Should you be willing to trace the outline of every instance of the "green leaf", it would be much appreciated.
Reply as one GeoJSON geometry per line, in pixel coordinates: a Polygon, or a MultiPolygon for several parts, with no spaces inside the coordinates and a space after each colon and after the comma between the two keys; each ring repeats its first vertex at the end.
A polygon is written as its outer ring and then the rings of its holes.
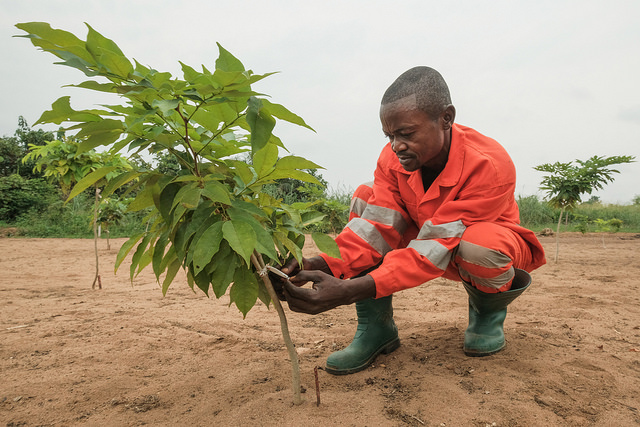
{"type": "Polygon", "coordinates": [[[153,108],[156,108],[160,110],[162,114],[166,116],[170,112],[174,111],[180,104],[179,99],[170,99],[168,100],[153,100],[152,104],[151,104],[153,108]]]}
{"type": "Polygon", "coordinates": [[[119,188],[142,175],[142,172],[134,171],[127,171],[109,180],[109,181],[102,191],[101,196],[105,198],[111,195],[115,190],[119,188]]]}
{"type": "Polygon", "coordinates": [[[278,255],[275,249],[273,240],[270,234],[259,221],[258,221],[247,211],[236,208],[230,208],[227,212],[232,220],[238,222],[244,222],[250,225],[256,234],[256,250],[260,253],[267,255],[270,259],[278,259],[278,255]]]}
{"type": "Polygon", "coordinates": [[[268,110],[270,114],[278,118],[289,122],[301,126],[305,127],[315,132],[301,117],[293,113],[283,106],[279,104],[272,103],[266,99],[262,99],[263,106],[268,110]]]}
{"type": "Polygon", "coordinates": [[[288,169],[286,170],[278,170],[277,165],[275,170],[267,176],[271,180],[283,179],[284,178],[289,178],[322,186],[322,183],[315,177],[309,173],[298,170],[293,169],[293,170],[288,169]]]}
{"type": "Polygon", "coordinates": [[[124,259],[139,240],[143,238],[145,234],[141,233],[132,237],[125,242],[121,247],[117,255],[114,270],[116,273],[118,269],[124,259]]]}
{"type": "Polygon", "coordinates": [[[340,251],[338,246],[334,239],[327,235],[323,233],[313,232],[311,237],[317,246],[320,251],[326,254],[331,257],[341,259],[340,251]]]}
{"type": "Polygon", "coordinates": [[[240,199],[234,199],[232,202],[232,206],[235,208],[240,209],[245,211],[249,214],[258,217],[266,218],[266,214],[261,208],[257,206],[252,203],[244,201],[240,199]]]}
{"type": "Polygon", "coordinates": [[[271,302],[271,298],[267,289],[266,286],[262,280],[258,280],[258,299],[260,299],[265,305],[268,309],[271,302]]]}
{"type": "Polygon", "coordinates": [[[163,296],[166,296],[166,293],[170,285],[177,274],[178,270],[179,270],[181,265],[180,261],[174,253],[175,258],[171,261],[167,269],[167,271],[164,281],[163,279],[162,290],[163,296]]]}
{"type": "Polygon", "coordinates": [[[86,24],[89,30],[87,35],[86,48],[92,55],[95,59],[99,66],[106,68],[106,70],[121,77],[126,78],[133,72],[133,66],[120,49],[113,41],[103,36],[92,28],[90,25],[86,24]]]}
{"type": "Polygon", "coordinates": [[[264,109],[262,107],[262,103],[260,99],[255,97],[251,97],[248,102],[248,107],[246,117],[246,122],[249,124],[251,132],[251,141],[252,151],[255,153],[266,145],[270,138],[276,122],[274,118],[264,109]]]}
{"type": "Polygon", "coordinates": [[[313,162],[302,157],[296,156],[290,155],[292,156],[286,156],[279,159],[275,167],[280,170],[307,169],[322,169],[322,167],[313,162]]]}
{"type": "Polygon", "coordinates": [[[215,203],[220,203],[228,205],[231,205],[230,194],[227,188],[222,184],[218,182],[214,181],[210,181],[205,184],[202,190],[202,195],[215,203]]]}
{"type": "Polygon", "coordinates": [[[274,236],[294,257],[301,266],[302,262],[303,255],[301,250],[299,246],[294,242],[288,238],[286,234],[281,231],[275,231],[274,236]]]}
{"type": "Polygon", "coordinates": [[[258,282],[254,273],[250,270],[243,268],[239,268],[235,270],[234,281],[230,291],[230,302],[235,303],[239,310],[243,313],[243,317],[246,318],[246,315],[256,303],[259,291],[258,286],[258,282]]]}
{"type": "Polygon", "coordinates": [[[96,114],[82,111],[79,112],[70,107],[70,96],[64,96],[55,101],[52,105],[52,109],[42,113],[41,117],[36,121],[35,125],[45,123],[60,124],[65,121],[80,122],[96,121],[101,120],[100,116],[96,114]]]}
{"type": "Polygon", "coordinates": [[[67,202],[75,197],[83,191],[95,184],[109,173],[117,169],[117,167],[110,166],[98,169],[92,172],[87,175],[76,184],[73,189],[70,193],[67,199],[67,202]]]}
{"type": "Polygon", "coordinates": [[[192,246],[191,250],[193,250],[193,265],[194,269],[193,274],[195,278],[211,261],[214,255],[218,252],[223,236],[222,229],[223,225],[223,221],[218,221],[205,230],[198,239],[194,247],[192,246]]]}
{"type": "Polygon", "coordinates": [[[217,44],[219,51],[219,57],[216,61],[216,69],[229,72],[236,71],[245,71],[243,64],[235,57],[218,43],[217,44]]]}
{"type": "Polygon", "coordinates": [[[154,205],[153,192],[153,186],[146,185],[144,189],[137,194],[135,198],[127,207],[127,212],[136,212],[145,209],[154,205]]]}
{"type": "Polygon", "coordinates": [[[245,260],[247,266],[251,266],[250,257],[256,246],[257,237],[252,227],[248,224],[244,222],[231,220],[224,222],[222,229],[224,238],[229,244],[233,250],[245,260]]]}
{"type": "Polygon", "coordinates": [[[168,231],[164,231],[156,241],[152,259],[152,268],[156,277],[158,283],[162,272],[161,267],[162,261],[165,255],[165,250],[167,245],[169,241],[168,236],[168,231]]]}
{"type": "Polygon", "coordinates": [[[132,282],[135,275],[136,267],[137,267],[151,239],[152,235],[149,233],[147,233],[138,246],[132,257],[130,268],[130,278],[132,282]]]}
{"type": "Polygon", "coordinates": [[[243,268],[242,263],[235,252],[231,250],[229,244],[224,241],[222,241],[219,252],[215,255],[211,264],[209,264],[216,268],[210,273],[211,277],[211,283],[216,297],[219,298],[224,295],[229,285],[233,280],[234,273],[237,268],[243,268]]]}
{"type": "Polygon", "coordinates": [[[256,152],[253,156],[253,165],[259,179],[267,175],[274,170],[274,167],[278,159],[278,148],[273,144],[266,144],[265,146],[256,152]]]}
{"type": "Polygon", "coordinates": [[[160,193],[158,201],[156,206],[158,210],[161,214],[163,218],[168,224],[172,221],[170,215],[174,205],[174,199],[178,192],[181,188],[181,185],[177,183],[170,183],[164,187],[160,193]]]}

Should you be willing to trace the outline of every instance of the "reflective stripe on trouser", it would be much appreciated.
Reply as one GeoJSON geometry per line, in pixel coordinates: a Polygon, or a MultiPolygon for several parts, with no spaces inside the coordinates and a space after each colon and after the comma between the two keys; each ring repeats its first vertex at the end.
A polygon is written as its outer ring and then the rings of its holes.
{"type": "Polygon", "coordinates": [[[515,274],[514,268],[524,268],[531,260],[531,252],[526,242],[516,233],[508,228],[492,223],[477,223],[466,228],[459,245],[455,251],[452,264],[458,271],[460,278],[470,283],[476,288],[483,292],[490,293],[495,293],[509,290],[515,274]]]}
{"type": "Polygon", "coordinates": [[[349,220],[361,217],[364,211],[373,192],[372,186],[374,182],[369,182],[359,186],[355,191],[352,198],[350,206],[350,213],[349,220]]]}

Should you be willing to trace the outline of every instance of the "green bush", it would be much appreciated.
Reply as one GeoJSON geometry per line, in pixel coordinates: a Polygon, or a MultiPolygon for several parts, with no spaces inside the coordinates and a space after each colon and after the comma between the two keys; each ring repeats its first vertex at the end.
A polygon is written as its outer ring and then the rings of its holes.
{"type": "Polygon", "coordinates": [[[0,177],[0,221],[7,222],[12,222],[23,213],[32,211],[38,213],[48,208],[50,204],[60,199],[60,193],[56,188],[42,179],[28,179],[16,174],[5,177],[0,177]]]}

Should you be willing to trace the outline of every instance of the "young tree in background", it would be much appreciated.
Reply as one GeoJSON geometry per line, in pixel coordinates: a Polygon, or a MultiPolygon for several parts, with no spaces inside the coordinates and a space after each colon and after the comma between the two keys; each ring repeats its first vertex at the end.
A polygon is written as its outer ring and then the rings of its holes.
{"type": "Polygon", "coordinates": [[[25,163],[34,162],[34,169],[39,173],[44,172],[44,177],[59,184],[65,197],[70,199],[88,188],[88,185],[78,185],[85,178],[89,178],[94,189],[94,204],[93,227],[96,267],[94,280],[92,284],[93,290],[97,283],[100,290],[102,286],[99,270],[98,243],[98,218],[101,188],[105,186],[109,179],[131,170],[131,166],[125,158],[120,155],[106,152],[100,154],[94,150],[82,151],[81,143],[71,139],[49,141],[44,145],[29,145],[30,152],[22,159],[25,163]]]}
{"type": "Polygon", "coordinates": [[[613,165],[634,162],[635,156],[612,156],[608,157],[594,156],[585,161],[579,160],[564,163],[560,162],[542,164],[534,167],[535,170],[549,173],[542,178],[540,189],[546,191],[546,199],[552,207],[560,210],[556,233],[556,247],[555,262],[558,262],[559,246],[559,232],[564,211],[572,211],[580,201],[583,194],[590,194],[594,191],[602,189],[606,184],[614,181],[613,175],[620,172],[609,167],[613,165]]]}

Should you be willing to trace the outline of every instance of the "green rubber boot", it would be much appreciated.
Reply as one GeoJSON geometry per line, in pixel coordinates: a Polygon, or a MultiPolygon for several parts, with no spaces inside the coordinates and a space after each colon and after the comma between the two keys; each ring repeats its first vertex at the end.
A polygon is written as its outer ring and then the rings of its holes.
{"type": "Polygon", "coordinates": [[[370,298],[356,303],[356,308],[358,319],[357,331],[351,344],[343,350],[332,353],[327,359],[325,371],[331,374],[341,375],[354,373],[366,369],[380,353],[389,354],[400,346],[397,328],[393,319],[392,295],[377,299],[370,298]]]}
{"type": "Polygon", "coordinates": [[[462,281],[469,296],[469,325],[465,332],[464,343],[464,351],[467,356],[477,357],[486,356],[499,352],[505,347],[505,340],[503,327],[507,312],[507,307],[510,303],[527,289],[531,282],[531,277],[525,270],[515,269],[515,276],[510,290],[498,293],[484,293],[474,287],[469,283],[462,281]]]}

